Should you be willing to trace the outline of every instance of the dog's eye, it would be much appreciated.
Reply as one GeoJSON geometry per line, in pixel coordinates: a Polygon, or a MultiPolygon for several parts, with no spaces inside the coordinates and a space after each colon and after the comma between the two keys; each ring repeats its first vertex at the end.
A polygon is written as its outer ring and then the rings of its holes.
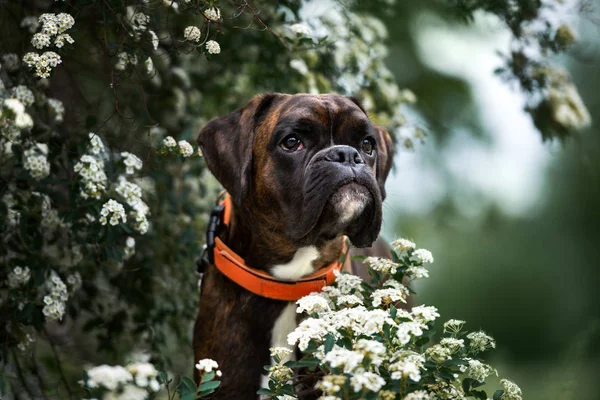
{"type": "Polygon", "coordinates": [[[290,135],[283,139],[283,140],[280,145],[284,150],[290,152],[299,150],[303,147],[302,143],[296,136],[292,135],[290,135]]]}
{"type": "Polygon", "coordinates": [[[375,146],[374,140],[371,138],[366,138],[362,141],[361,146],[361,150],[368,155],[371,155],[375,146]]]}

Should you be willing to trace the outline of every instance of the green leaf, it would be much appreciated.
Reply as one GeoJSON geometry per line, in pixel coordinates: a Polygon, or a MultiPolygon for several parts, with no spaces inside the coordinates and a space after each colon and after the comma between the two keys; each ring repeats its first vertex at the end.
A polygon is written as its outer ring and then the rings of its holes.
{"type": "Polygon", "coordinates": [[[168,376],[166,372],[164,371],[159,371],[159,376],[161,384],[162,383],[166,383],[168,380],[168,376]]]}
{"type": "Polygon", "coordinates": [[[178,390],[180,393],[183,400],[184,395],[190,394],[191,393],[194,397],[191,398],[195,398],[196,390],[196,385],[194,381],[188,377],[184,376],[183,376],[178,386],[178,390]]]}
{"type": "Polygon", "coordinates": [[[320,361],[315,357],[307,357],[295,362],[292,362],[290,367],[293,368],[298,368],[307,367],[318,366],[320,361]]]}
{"type": "Polygon", "coordinates": [[[473,396],[477,399],[481,400],[485,400],[487,399],[487,395],[485,391],[482,391],[472,390],[469,394],[473,396]]]}
{"type": "Polygon", "coordinates": [[[199,385],[198,390],[198,392],[203,391],[213,390],[220,386],[221,382],[219,381],[212,381],[208,382],[205,382],[199,385]]]}
{"type": "Polygon", "coordinates": [[[270,396],[274,394],[274,392],[269,389],[265,388],[260,388],[256,393],[256,394],[263,395],[268,395],[270,396]]]}
{"type": "Polygon", "coordinates": [[[334,338],[332,334],[327,334],[325,343],[324,348],[324,350],[325,354],[329,353],[332,349],[334,345],[335,341],[334,338]]]}
{"type": "Polygon", "coordinates": [[[395,319],[397,315],[397,309],[394,305],[390,305],[390,315],[392,319],[395,319]]]}
{"type": "Polygon", "coordinates": [[[504,393],[504,390],[498,390],[494,393],[493,398],[493,400],[500,400],[500,399],[504,393]]]}
{"type": "Polygon", "coordinates": [[[215,372],[212,371],[207,373],[202,374],[202,382],[209,382],[213,380],[215,375],[215,372]]]}

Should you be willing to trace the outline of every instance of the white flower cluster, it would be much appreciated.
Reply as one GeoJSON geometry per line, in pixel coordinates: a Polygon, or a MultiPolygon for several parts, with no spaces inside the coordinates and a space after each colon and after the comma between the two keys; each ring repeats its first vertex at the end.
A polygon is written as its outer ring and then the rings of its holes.
{"type": "Polygon", "coordinates": [[[21,341],[18,343],[17,348],[21,351],[26,351],[35,341],[34,337],[31,335],[33,334],[26,332],[21,341]]]}
{"type": "MultiPolygon", "coordinates": [[[[481,396],[479,387],[496,370],[475,358],[478,353],[496,346],[494,340],[483,332],[466,333],[460,332],[465,321],[451,320],[444,324],[444,336],[437,344],[427,345],[434,322],[440,315],[435,307],[420,305],[407,310],[397,308],[394,303],[405,302],[410,290],[400,282],[408,276],[410,269],[433,260],[432,254],[425,250],[418,252],[414,243],[401,238],[393,244],[399,255],[398,263],[371,258],[366,262],[383,274],[372,273],[371,283],[366,284],[356,276],[337,273],[335,282],[318,293],[314,293],[297,300],[297,312],[309,314],[287,338],[288,344],[299,348],[310,357],[284,365],[280,362],[290,351],[286,349],[270,351],[277,364],[269,368],[269,389],[276,398],[284,398],[277,388],[289,387],[292,378],[289,368],[304,366],[303,361],[314,363],[318,359],[318,368],[325,374],[315,387],[323,392],[321,400],[377,398],[384,399],[461,399],[481,396]],[[478,393],[472,391],[475,386],[478,393]]],[[[501,399],[520,400],[520,389],[510,381],[503,381],[505,391],[501,399]]]]}
{"type": "MultiPolygon", "coordinates": [[[[30,174],[34,179],[39,180],[46,178],[50,172],[50,164],[47,159],[47,156],[40,150],[40,146],[35,146],[28,149],[23,152],[23,167],[28,170],[30,174]]],[[[47,147],[41,147],[45,148],[47,152],[47,147]]]]}
{"type": "Polygon", "coordinates": [[[502,379],[501,382],[504,388],[504,393],[501,398],[503,400],[522,400],[522,392],[520,388],[513,382],[506,379],[502,379]]]}
{"type": "Polygon", "coordinates": [[[127,220],[125,210],[122,204],[112,199],[111,199],[103,205],[100,213],[101,217],[100,217],[99,221],[102,225],[106,225],[108,223],[113,226],[119,224],[119,218],[124,224],[127,220]],[[108,220],[108,216],[110,219],[108,220]]]}
{"type": "Polygon", "coordinates": [[[137,56],[135,55],[130,54],[126,52],[120,52],[117,56],[117,61],[114,66],[116,70],[120,71],[124,71],[127,67],[127,65],[137,65],[138,61],[137,56]]]}
{"type": "MultiPolygon", "coordinates": [[[[33,126],[33,121],[30,115],[26,113],[24,104],[18,99],[9,98],[4,100],[2,109],[0,111],[0,119],[5,120],[8,130],[11,131],[16,130],[16,133],[12,133],[18,137],[11,136],[6,138],[10,140],[14,140],[18,138],[19,130],[30,128],[33,126]]],[[[3,132],[3,136],[7,134],[3,132]]]]}
{"type": "Polygon", "coordinates": [[[312,33],[312,29],[308,26],[306,24],[300,23],[296,23],[291,25],[290,24],[289,28],[291,31],[297,35],[302,36],[307,36],[311,34],[312,33]]]}
{"type": "Polygon", "coordinates": [[[63,103],[59,100],[51,98],[49,98],[47,103],[49,108],[51,112],[54,117],[54,122],[59,123],[63,122],[64,118],[65,110],[63,103]]]}
{"type": "Polygon", "coordinates": [[[24,55],[23,62],[30,68],[36,68],[36,75],[41,78],[49,78],[51,70],[63,62],[61,58],[57,53],[51,51],[47,51],[40,55],[34,52],[30,52],[24,55]]]}
{"type": "MultiPolygon", "coordinates": [[[[74,169],[75,172],[79,173],[83,184],[80,191],[80,196],[85,199],[92,198],[99,199],[106,189],[107,181],[107,177],[104,171],[104,162],[99,158],[95,157],[92,155],[83,155],[80,159],[78,163],[75,164],[74,169]]],[[[94,153],[94,147],[90,150],[94,153]]]]}
{"type": "Polygon", "coordinates": [[[188,142],[184,140],[182,140],[178,142],[179,152],[183,157],[190,157],[194,152],[192,145],[188,142]]]}
{"type": "Polygon", "coordinates": [[[220,377],[222,374],[220,370],[218,370],[219,367],[217,362],[211,359],[202,359],[198,361],[198,362],[195,366],[196,369],[202,373],[202,372],[207,373],[214,371],[212,370],[216,371],[216,375],[220,377]]]}
{"type": "Polygon", "coordinates": [[[87,370],[85,379],[79,383],[90,389],[95,389],[99,388],[109,392],[104,395],[104,399],[135,400],[148,398],[153,393],[160,391],[160,384],[158,380],[159,373],[153,364],[146,362],[134,362],[124,366],[114,366],[104,365],[96,366],[87,370]]]}
{"type": "Polygon", "coordinates": [[[4,69],[9,72],[14,72],[18,70],[20,65],[20,61],[18,55],[14,53],[6,53],[2,55],[1,60],[1,64],[4,69]]]}
{"type": "Polygon", "coordinates": [[[218,22],[221,18],[221,14],[219,8],[215,7],[209,7],[211,8],[207,8],[204,12],[204,15],[209,21],[214,22],[218,22]]]}
{"type": "Polygon", "coordinates": [[[201,156],[201,151],[198,146],[197,152],[194,151],[194,147],[186,140],[180,140],[178,143],[172,136],[168,136],[163,139],[159,153],[164,154],[180,155],[186,158],[194,156],[194,155],[201,156]]]}
{"type": "Polygon", "coordinates": [[[185,28],[184,33],[184,38],[189,41],[192,41],[199,42],[201,37],[201,32],[199,28],[195,26],[189,26],[185,28]]]}
{"type": "Polygon", "coordinates": [[[209,54],[220,54],[221,50],[219,43],[213,40],[208,40],[210,41],[207,41],[205,46],[209,54]]]}
{"type": "Polygon", "coordinates": [[[33,93],[30,89],[23,85],[19,85],[12,88],[12,92],[11,93],[13,98],[15,98],[21,102],[25,107],[29,107],[34,103],[35,99],[33,93]]]}
{"type": "Polygon", "coordinates": [[[43,301],[45,305],[42,311],[45,316],[48,320],[61,320],[65,312],[68,295],[67,287],[58,275],[52,270],[49,280],[46,283],[49,293],[48,295],[44,296],[43,301]]]}
{"type": "Polygon", "coordinates": [[[128,6],[126,10],[128,24],[131,29],[128,31],[129,35],[134,37],[135,40],[139,40],[142,36],[144,32],[148,31],[148,25],[150,22],[150,16],[147,15],[139,11],[140,8],[136,6],[128,6]]]}
{"type": "MultiPolygon", "coordinates": [[[[41,31],[33,35],[31,43],[36,49],[43,49],[52,45],[52,41],[57,48],[62,48],[66,43],[73,44],[74,40],[66,31],[72,28],[75,22],[74,18],[70,14],[64,13],[56,14],[46,13],[39,16],[39,22],[42,27],[41,31]]],[[[24,56],[23,60],[30,68],[35,67],[37,76],[43,78],[48,78],[52,69],[62,62],[60,56],[56,53],[52,51],[47,51],[42,54],[32,52],[28,53],[24,56]]],[[[25,25],[31,30],[32,25],[28,23],[25,25]]]]}
{"type": "Polygon", "coordinates": [[[30,280],[31,276],[30,269],[27,267],[23,267],[17,266],[8,274],[8,283],[10,288],[16,288],[24,285],[30,280]]]}
{"type": "Polygon", "coordinates": [[[123,158],[123,162],[126,168],[126,174],[130,175],[134,175],[135,170],[141,170],[143,163],[137,156],[131,153],[127,152],[121,152],[121,157],[123,158]]]}
{"type": "Polygon", "coordinates": [[[134,183],[128,181],[122,174],[118,179],[118,183],[115,190],[126,202],[133,210],[131,215],[135,221],[135,227],[140,233],[145,234],[150,226],[146,216],[149,214],[149,208],[146,203],[141,199],[142,191],[141,187],[134,183]]]}

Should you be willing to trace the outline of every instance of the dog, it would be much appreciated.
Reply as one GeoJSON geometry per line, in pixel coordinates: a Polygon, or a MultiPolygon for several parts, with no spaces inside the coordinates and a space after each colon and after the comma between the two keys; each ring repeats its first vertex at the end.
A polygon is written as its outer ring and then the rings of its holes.
{"type": "MultiPolygon", "coordinates": [[[[228,193],[229,206],[224,229],[210,231],[219,245],[218,251],[211,248],[201,287],[200,306],[195,325],[193,342],[195,359],[211,358],[217,361],[223,374],[221,387],[212,397],[220,399],[258,399],[257,391],[264,382],[264,366],[270,364],[269,347],[287,346],[286,336],[297,326],[295,297],[288,298],[287,286],[309,288],[304,279],[325,270],[330,271],[344,251],[346,236],[355,248],[371,248],[378,237],[382,222],[382,203],[385,198],[384,184],[392,165],[393,151],[392,141],[387,131],[372,122],[356,98],[330,94],[319,95],[270,93],[256,96],[245,106],[224,117],[210,121],[200,132],[198,141],[208,168],[228,193]],[[272,284],[276,294],[258,291],[268,289],[272,284]],[[220,261],[229,268],[215,267],[220,261]]],[[[364,276],[346,257],[344,268],[364,276]]]]}

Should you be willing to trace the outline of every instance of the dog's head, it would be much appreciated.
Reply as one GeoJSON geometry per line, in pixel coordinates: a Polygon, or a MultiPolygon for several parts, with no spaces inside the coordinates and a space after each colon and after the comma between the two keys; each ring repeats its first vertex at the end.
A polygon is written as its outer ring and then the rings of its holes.
{"type": "Polygon", "coordinates": [[[209,169],[231,195],[235,206],[241,210],[269,216],[270,229],[283,230],[288,239],[299,246],[316,245],[346,234],[355,246],[362,247],[370,246],[378,236],[382,220],[382,202],[385,197],[384,183],[392,165],[392,142],[388,132],[370,121],[366,113],[355,99],[337,95],[306,95],[266,94],[254,98],[245,106],[222,118],[211,121],[200,133],[198,140],[209,169]]]}

